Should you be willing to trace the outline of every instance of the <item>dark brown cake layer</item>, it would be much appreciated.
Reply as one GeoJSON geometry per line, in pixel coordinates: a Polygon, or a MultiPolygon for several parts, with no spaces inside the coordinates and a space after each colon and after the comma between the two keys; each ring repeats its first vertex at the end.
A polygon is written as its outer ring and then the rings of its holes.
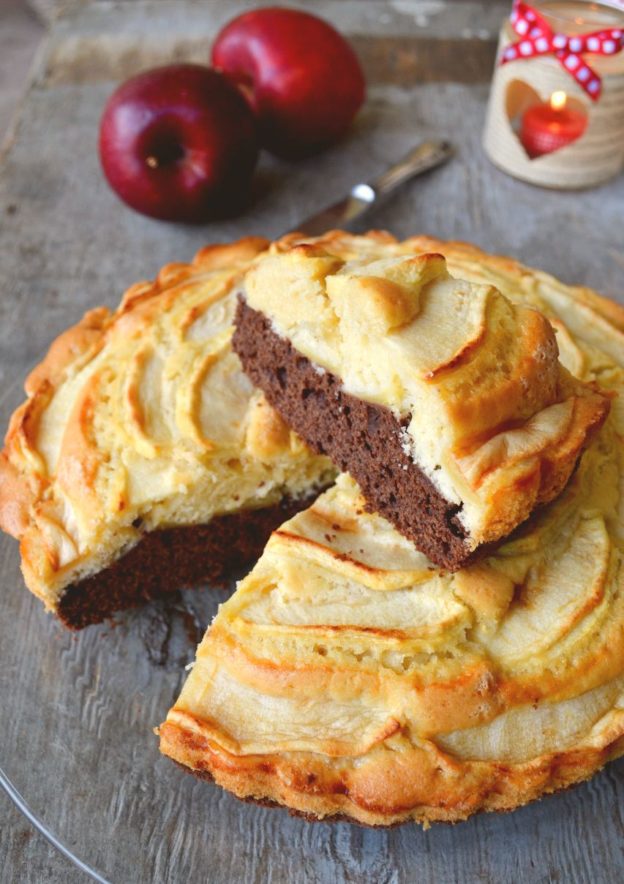
{"type": "Polygon", "coordinates": [[[59,618],[69,628],[78,629],[103,621],[117,611],[139,606],[152,599],[180,589],[203,583],[222,585],[258,559],[272,531],[296,513],[310,505],[316,497],[315,493],[297,500],[287,499],[270,507],[246,510],[216,517],[204,525],[178,527],[146,533],[139,543],[109,567],[94,575],[69,586],[61,598],[57,611],[59,618]]]}
{"type": "Polygon", "coordinates": [[[451,571],[457,570],[474,557],[466,542],[466,533],[456,516],[460,508],[443,497],[402,448],[402,434],[410,418],[400,422],[387,407],[366,402],[345,392],[338,377],[314,366],[312,362],[295,350],[289,341],[274,332],[267,316],[251,308],[239,296],[233,345],[248,376],[285,420],[315,451],[329,456],[340,469],[349,472],[358,483],[372,510],[377,510],[435,563],[451,571]]]}

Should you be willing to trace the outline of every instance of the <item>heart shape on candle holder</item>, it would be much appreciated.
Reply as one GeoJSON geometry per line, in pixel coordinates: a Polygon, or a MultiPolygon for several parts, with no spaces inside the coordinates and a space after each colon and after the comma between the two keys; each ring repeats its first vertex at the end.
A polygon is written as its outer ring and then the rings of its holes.
{"type": "Polygon", "coordinates": [[[532,87],[524,81],[516,79],[508,84],[505,99],[505,109],[512,130],[530,161],[545,155],[556,152],[578,140],[586,130],[588,122],[588,111],[582,101],[561,91],[544,98],[532,87]]]}

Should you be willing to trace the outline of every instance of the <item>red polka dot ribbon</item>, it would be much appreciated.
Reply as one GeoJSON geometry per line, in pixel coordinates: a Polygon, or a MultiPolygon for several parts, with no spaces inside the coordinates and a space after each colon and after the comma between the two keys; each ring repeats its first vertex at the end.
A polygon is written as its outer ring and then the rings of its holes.
{"type": "Polygon", "coordinates": [[[554,55],[566,70],[584,90],[593,101],[598,101],[602,91],[602,80],[596,71],[591,68],[583,58],[583,54],[588,53],[608,56],[619,53],[624,47],[624,31],[619,28],[610,28],[590,33],[571,36],[555,32],[541,14],[528,4],[515,0],[510,20],[514,30],[521,39],[504,50],[498,63],[503,64],[513,61],[527,59],[541,55],[554,55]]]}

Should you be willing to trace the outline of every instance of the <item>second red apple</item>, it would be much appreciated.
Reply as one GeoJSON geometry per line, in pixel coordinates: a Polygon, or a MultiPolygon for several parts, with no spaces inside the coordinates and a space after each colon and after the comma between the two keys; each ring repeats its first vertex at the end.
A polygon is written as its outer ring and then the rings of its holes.
{"type": "Polygon", "coordinates": [[[192,64],[177,64],[145,71],[123,83],[108,100],[101,120],[99,146],[103,172],[114,191],[132,208],[154,218],[195,223],[235,214],[247,203],[251,190],[251,178],[258,156],[256,125],[253,115],[237,89],[223,76],[206,67],[192,64]]]}
{"type": "Polygon", "coordinates": [[[212,50],[212,64],[241,88],[257,117],[262,145],[279,156],[293,158],[312,154],[337,140],[346,133],[365,96],[365,80],[357,57],[347,41],[330,25],[316,16],[296,10],[269,7],[242,14],[227,25],[219,34],[212,50]]]}

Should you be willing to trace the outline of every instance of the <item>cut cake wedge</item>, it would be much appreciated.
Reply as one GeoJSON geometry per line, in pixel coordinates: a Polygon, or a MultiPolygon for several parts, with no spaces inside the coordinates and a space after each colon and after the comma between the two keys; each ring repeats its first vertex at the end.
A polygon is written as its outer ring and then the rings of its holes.
{"type": "MultiPolygon", "coordinates": [[[[518,266],[507,297],[492,283],[461,278],[449,272],[443,252],[424,251],[414,239],[400,244],[387,235],[374,233],[359,237],[335,232],[317,239],[302,241],[294,234],[275,244],[248,271],[237,311],[233,345],[247,373],[285,420],[317,452],[329,455],[341,470],[349,471],[359,484],[370,507],[386,517],[437,565],[453,570],[469,562],[491,544],[507,536],[538,507],[556,498],[567,483],[585,446],[607,417],[610,400],[595,384],[578,381],[559,362],[555,333],[547,317],[523,298],[523,269],[518,266]]],[[[487,275],[489,257],[481,253],[483,277],[487,275]]]]}

